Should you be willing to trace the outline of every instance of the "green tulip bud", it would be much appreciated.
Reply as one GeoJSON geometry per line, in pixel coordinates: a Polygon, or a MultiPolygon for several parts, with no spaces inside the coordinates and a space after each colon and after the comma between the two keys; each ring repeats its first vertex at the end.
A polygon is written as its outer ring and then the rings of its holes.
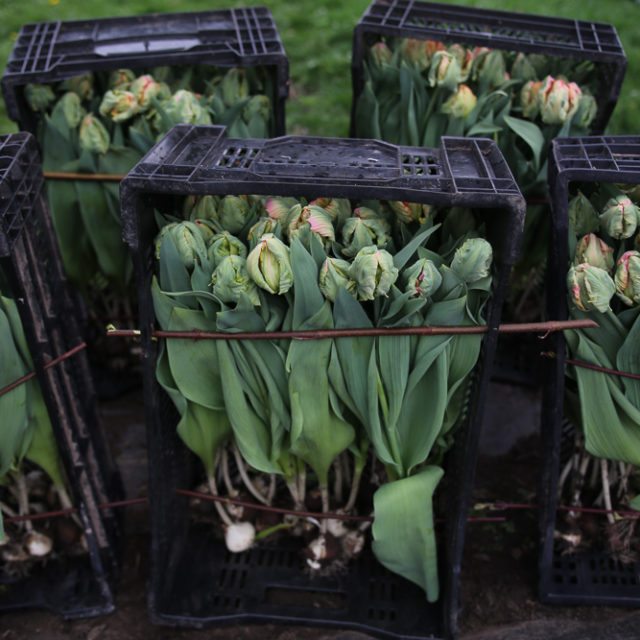
{"type": "Polygon", "coordinates": [[[378,296],[386,296],[398,277],[399,271],[394,265],[391,254],[374,246],[370,246],[360,250],[356,256],[349,270],[349,275],[356,284],[356,292],[358,300],[372,300],[378,296]]]}
{"type": "Polygon", "coordinates": [[[412,203],[404,201],[389,201],[389,205],[396,216],[398,220],[406,224],[410,224],[413,222],[417,222],[420,224],[424,224],[431,218],[433,209],[430,205],[425,205],[417,203],[412,203]]]}
{"type": "Polygon", "coordinates": [[[161,92],[162,88],[160,83],[156,82],[151,75],[142,75],[132,82],[129,88],[129,91],[134,94],[139,107],[139,112],[145,112],[150,108],[152,99],[157,98],[161,92]]]}
{"type": "Polygon", "coordinates": [[[100,114],[111,119],[113,122],[123,122],[135,116],[139,111],[139,107],[135,95],[129,91],[118,89],[107,91],[104,96],[99,108],[100,114]]]}
{"type": "Polygon", "coordinates": [[[249,276],[246,266],[247,262],[245,258],[237,255],[230,255],[222,260],[216,268],[212,276],[212,282],[213,292],[223,303],[237,303],[243,293],[250,299],[254,306],[260,306],[260,301],[257,288],[255,284],[249,276]]]}
{"type": "Polygon", "coordinates": [[[247,238],[251,249],[257,244],[263,235],[268,234],[272,234],[281,240],[282,229],[278,220],[275,220],[269,217],[261,217],[249,230],[247,234],[247,238]]]}
{"type": "Polygon", "coordinates": [[[173,241],[179,254],[183,264],[188,270],[192,270],[196,263],[202,263],[207,255],[207,248],[203,237],[197,225],[191,222],[176,223],[164,237],[161,242],[173,241]]]}
{"type": "Polygon", "coordinates": [[[25,98],[30,108],[36,112],[43,112],[47,110],[49,106],[55,101],[55,95],[52,89],[49,85],[31,84],[26,84],[24,91],[25,98]]]}
{"type": "Polygon", "coordinates": [[[222,97],[226,106],[230,107],[249,96],[249,87],[245,70],[240,68],[233,68],[228,70],[221,82],[222,97]]]}
{"type": "Polygon", "coordinates": [[[264,207],[269,217],[275,220],[283,221],[288,215],[292,207],[298,204],[298,201],[294,198],[286,198],[270,197],[265,200],[264,207]]]}
{"type": "Polygon", "coordinates": [[[472,283],[477,281],[490,275],[491,266],[493,255],[491,244],[482,238],[469,238],[455,252],[450,267],[458,276],[468,283],[472,283]]]}
{"type": "Polygon", "coordinates": [[[575,234],[578,236],[597,231],[600,226],[600,221],[597,212],[588,198],[582,192],[578,191],[577,195],[569,202],[568,213],[569,223],[575,234]]]}
{"type": "Polygon", "coordinates": [[[324,296],[332,302],[336,299],[339,289],[343,288],[347,290],[351,295],[355,295],[356,287],[356,283],[350,278],[350,269],[351,265],[345,260],[334,258],[327,258],[320,269],[319,280],[319,286],[324,296]]]}
{"type": "Polygon", "coordinates": [[[259,287],[273,294],[285,294],[293,285],[293,274],[290,261],[289,248],[281,241],[272,234],[265,234],[250,253],[247,259],[247,270],[250,276],[259,287]]]}
{"type": "Polygon", "coordinates": [[[322,208],[331,216],[332,222],[336,228],[341,227],[345,220],[351,216],[351,205],[349,199],[337,198],[317,198],[310,203],[310,205],[318,206],[322,208]]]}
{"type": "Polygon", "coordinates": [[[583,128],[588,129],[597,114],[598,108],[596,100],[591,94],[583,93],[580,99],[578,108],[573,119],[573,123],[583,128]]]}
{"type": "Polygon", "coordinates": [[[458,60],[451,54],[445,51],[438,51],[434,55],[429,68],[428,79],[429,86],[433,87],[435,86],[448,88],[453,91],[462,80],[462,71],[458,60]]]}
{"type": "Polygon", "coordinates": [[[609,304],[616,290],[614,282],[606,271],[598,267],[594,267],[588,264],[581,264],[570,268],[567,278],[567,285],[571,299],[576,308],[582,311],[591,311],[595,309],[603,313],[610,309],[609,304]]]}
{"type": "Polygon", "coordinates": [[[535,81],[537,78],[537,73],[535,68],[532,63],[531,63],[527,54],[520,52],[516,56],[511,69],[511,78],[522,80],[526,82],[535,81]]]}
{"type": "Polygon", "coordinates": [[[227,231],[215,235],[207,242],[207,254],[214,267],[218,265],[228,256],[239,256],[245,258],[247,257],[247,249],[244,243],[227,231]]]}
{"type": "Polygon", "coordinates": [[[520,93],[520,104],[522,111],[524,117],[532,120],[536,118],[540,111],[540,102],[539,95],[542,85],[542,81],[528,81],[523,86],[520,93]]]}
{"type": "Polygon", "coordinates": [[[189,91],[185,90],[179,90],[168,99],[161,104],[167,115],[172,121],[176,123],[200,125],[207,125],[212,123],[209,114],[196,95],[189,91]]]}
{"type": "Polygon", "coordinates": [[[80,126],[79,139],[81,149],[94,153],[103,154],[109,149],[110,143],[110,137],[108,132],[100,120],[92,114],[88,114],[83,119],[80,126]]]}
{"type": "Polygon", "coordinates": [[[614,279],[615,281],[616,294],[626,305],[631,306],[635,304],[640,304],[640,252],[636,251],[629,251],[624,253],[618,261],[617,268],[614,279]]]}
{"type": "Polygon", "coordinates": [[[161,228],[155,239],[155,256],[156,260],[160,260],[160,252],[161,246],[166,237],[171,234],[173,230],[177,225],[179,223],[170,223],[161,228]]]}
{"type": "Polygon", "coordinates": [[[228,195],[221,200],[218,210],[218,219],[223,228],[233,234],[237,233],[245,227],[250,213],[250,207],[246,198],[228,195]]]}
{"type": "Polygon", "coordinates": [[[461,70],[461,81],[464,82],[469,78],[473,66],[474,58],[473,51],[459,44],[453,44],[448,48],[448,52],[456,58],[461,70]]]}
{"type": "Polygon", "coordinates": [[[212,221],[201,219],[193,218],[189,221],[194,223],[198,228],[207,246],[212,242],[214,237],[218,234],[218,230],[212,221]]]}
{"type": "Polygon", "coordinates": [[[460,84],[456,92],[452,94],[442,106],[441,111],[445,114],[449,114],[456,118],[466,118],[475,109],[477,102],[477,98],[471,89],[466,84],[460,84]]]}
{"type": "Polygon", "coordinates": [[[370,49],[370,59],[374,67],[380,69],[390,64],[393,56],[392,52],[384,42],[376,42],[370,49]]]}
{"type": "Polygon", "coordinates": [[[484,85],[490,88],[497,88],[506,82],[509,77],[506,71],[506,66],[503,52],[499,50],[481,49],[477,51],[473,67],[472,77],[484,85]]]}
{"type": "Polygon", "coordinates": [[[413,297],[429,298],[440,286],[442,282],[442,276],[435,264],[431,260],[424,258],[417,261],[403,272],[402,277],[405,286],[404,292],[412,292],[413,297]]]}
{"type": "Polygon", "coordinates": [[[582,94],[580,87],[575,83],[567,81],[563,79],[555,79],[551,76],[547,76],[544,80],[538,94],[542,121],[547,124],[562,124],[573,117],[573,115],[577,112],[582,94]]]}
{"type": "Polygon", "coordinates": [[[592,266],[596,266],[609,272],[613,269],[614,264],[613,249],[594,234],[592,233],[583,236],[577,246],[574,261],[575,265],[587,263],[592,266]]]}
{"type": "Polygon", "coordinates": [[[600,216],[600,222],[602,230],[606,232],[610,237],[618,240],[629,238],[635,233],[640,221],[640,211],[636,205],[625,195],[620,195],[611,199],[606,203],[604,211],[600,216]]]}
{"type": "Polygon", "coordinates": [[[66,91],[70,91],[76,93],[81,100],[90,100],[93,96],[93,76],[90,72],[84,74],[72,77],[62,82],[61,88],[66,91]]]}
{"type": "Polygon", "coordinates": [[[335,232],[330,214],[323,208],[313,205],[308,205],[304,207],[296,207],[292,208],[293,216],[288,222],[287,231],[290,241],[297,237],[307,229],[316,236],[323,243],[325,247],[329,247],[335,239],[335,232]]]}
{"type": "Polygon", "coordinates": [[[243,110],[243,118],[247,123],[250,122],[253,117],[258,117],[265,122],[269,120],[271,108],[271,104],[269,98],[264,95],[255,95],[250,98],[246,106],[243,110]]]}
{"type": "MultiPolygon", "coordinates": [[[[369,246],[374,245],[382,249],[387,245],[390,239],[390,228],[388,223],[382,218],[373,218],[356,216],[348,218],[344,224],[342,231],[343,254],[349,257],[353,257],[363,248],[369,246]]],[[[354,213],[360,212],[358,208],[354,213]]],[[[360,208],[370,212],[365,208],[360,208]]]]}
{"type": "Polygon", "coordinates": [[[195,197],[187,203],[185,203],[186,211],[190,218],[190,219],[211,220],[218,220],[218,209],[220,200],[219,196],[205,195],[195,197]]]}
{"type": "Polygon", "coordinates": [[[70,129],[74,129],[78,127],[86,112],[82,106],[79,96],[75,93],[71,92],[67,92],[61,97],[56,106],[56,108],[60,108],[70,129]]]}
{"type": "MultiPolygon", "coordinates": [[[[402,58],[406,63],[416,66],[421,71],[426,70],[430,64],[430,58],[427,50],[425,41],[411,38],[404,38],[400,44],[400,50],[402,58]]],[[[374,53],[374,48],[381,45],[385,48],[376,50],[378,57],[389,57],[383,61],[389,65],[392,57],[391,51],[382,43],[377,43],[372,50],[372,56],[374,53]]],[[[378,66],[382,66],[380,63],[378,66]]]]}
{"type": "Polygon", "coordinates": [[[111,72],[109,79],[109,88],[113,90],[116,89],[126,90],[136,77],[134,71],[127,69],[119,69],[111,72]]]}

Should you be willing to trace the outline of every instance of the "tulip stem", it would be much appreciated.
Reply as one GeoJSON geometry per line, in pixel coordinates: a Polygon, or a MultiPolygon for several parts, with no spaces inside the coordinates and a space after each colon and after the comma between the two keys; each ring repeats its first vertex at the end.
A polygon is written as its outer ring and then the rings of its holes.
{"type": "Polygon", "coordinates": [[[233,450],[239,473],[245,486],[252,495],[261,503],[265,505],[269,505],[268,501],[260,491],[256,488],[248,474],[240,453],[236,445],[234,443],[233,450]]]}
{"type": "Polygon", "coordinates": [[[228,493],[230,497],[236,497],[238,493],[234,486],[230,476],[228,456],[228,452],[226,448],[222,449],[221,459],[222,473],[225,485],[228,493]]]}
{"type": "Polygon", "coordinates": [[[344,512],[348,513],[354,508],[358,493],[363,471],[363,466],[356,463],[354,469],[354,473],[352,481],[351,488],[348,500],[344,508],[344,512]]]}
{"type": "Polygon", "coordinates": [[[275,496],[277,486],[276,479],[276,475],[271,473],[267,498],[268,504],[271,505],[275,496]]]}
{"type": "Polygon", "coordinates": [[[614,524],[615,520],[614,516],[609,484],[609,478],[608,461],[603,459],[600,462],[602,479],[602,483],[604,502],[605,509],[607,510],[607,519],[610,524],[614,524]]]}
{"type": "MultiPolygon", "coordinates": [[[[55,490],[58,496],[59,503],[63,510],[69,510],[73,509],[73,503],[65,487],[61,485],[59,486],[55,486],[55,490]]],[[[77,513],[73,512],[70,516],[79,528],[83,529],[84,527],[77,513]]]]}
{"type": "MultiPolygon", "coordinates": [[[[220,517],[224,524],[228,526],[232,526],[233,522],[227,511],[222,503],[215,501],[214,505],[220,517]]],[[[219,496],[215,477],[215,473],[210,473],[207,477],[207,481],[211,495],[215,496],[219,496]]]]}
{"type": "MultiPolygon", "coordinates": [[[[330,513],[330,503],[328,486],[326,484],[320,486],[322,505],[322,513],[330,513]]],[[[328,526],[329,520],[326,518],[324,518],[321,523],[320,527],[322,535],[326,534],[328,530],[328,526]]]]}
{"type": "Polygon", "coordinates": [[[0,501],[0,511],[2,511],[7,517],[11,518],[15,518],[18,514],[12,509],[4,502],[0,501]]]}
{"type": "Polygon", "coordinates": [[[334,497],[338,502],[342,502],[343,498],[343,482],[342,467],[341,462],[339,457],[334,460],[333,466],[334,468],[334,497]]]}
{"type": "MultiPolygon", "coordinates": [[[[16,481],[17,498],[19,509],[19,513],[21,516],[25,516],[29,514],[29,499],[25,476],[18,469],[14,473],[15,483],[16,481]]],[[[33,523],[29,520],[24,520],[24,526],[28,533],[33,530],[33,523]]]]}

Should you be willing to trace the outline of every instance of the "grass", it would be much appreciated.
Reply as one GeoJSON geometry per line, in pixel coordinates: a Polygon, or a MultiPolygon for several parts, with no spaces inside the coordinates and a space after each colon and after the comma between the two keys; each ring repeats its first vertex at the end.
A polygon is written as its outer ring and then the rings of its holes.
{"type": "MultiPolygon", "coordinates": [[[[122,3],[103,0],[2,0],[0,7],[0,69],[4,66],[20,26],[28,22],[102,17],[143,13],[200,10],[256,4],[266,4],[274,14],[290,60],[291,96],[288,108],[288,128],[290,132],[343,136],[347,133],[351,98],[350,56],[353,27],[368,4],[368,0],[268,0],[252,2],[223,2],[208,0],[128,0],[122,3]]],[[[637,123],[637,108],[640,103],[640,4],[631,0],[522,0],[457,0],[455,4],[520,11],[611,23],[617,28],[629,59],[625,85],[609,129],[611,133],[640,133],[637,123]]],[[[15,127],[7,118],[4,105],[0,105],[0,132],[14,131],[15,127]]]]}

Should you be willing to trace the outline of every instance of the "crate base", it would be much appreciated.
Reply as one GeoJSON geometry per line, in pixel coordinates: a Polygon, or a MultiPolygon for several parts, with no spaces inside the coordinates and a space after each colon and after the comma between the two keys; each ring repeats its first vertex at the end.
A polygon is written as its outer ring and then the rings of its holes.
{"type": "Polygon", "coordinates": [[[282,541],[275,545],[264,545],[241,554],[230,554],[222,542],[215,539],[211,529],[202,525],[192,527],[164,574],[173,576],[163,584],[167,589],[161,594],[152,592],[150,603],[152,621],[156,624],[199,628],[224,623],[276,623],[321,626],[360,630],[383,638],[433,638],[441,636],[442,611],[439,603],[429,605],[422,590],[383,568],[367,550],[339,576],[328,578],[312,577],[305,573],[300,553],[301,543],[294,540],[282,541]]]}
{"type": "Polygon", "coordinates": [[[88,557],[51,560],[26,578],[15,580],[0,576],[0,613],[28,609],[46,609],[67,619],[93,617],[108,614],[115,610],[107,582],[98,580],[88,557]]]}
{"type": "Polygon", "coordinates": [[[624,606],[637,607],[640,602],[640,562],[623,564],[603,552],[585,552],[562,556],[555,552],[551,569],[543,578],[540,596],[542,601],[546,604],[624,606]]]}

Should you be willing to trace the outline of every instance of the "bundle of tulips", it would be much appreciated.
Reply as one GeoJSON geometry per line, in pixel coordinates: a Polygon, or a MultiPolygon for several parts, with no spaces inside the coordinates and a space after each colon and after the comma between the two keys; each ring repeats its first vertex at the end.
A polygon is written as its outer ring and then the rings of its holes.
{"type": "MultiPolygon", "coordinates": [[[[566,332],[570,357],[598,367],[634,374],[640,372],[640,211],[637,204],[640,197],[639,188],[599,184],[588,193],[578,192],[570,203],[570,255],[574,257],[567,278],[571,315],[575,318],[591,318],[599,324],[599,328],[566,332]]],[[[571,502],[578,505],[585,500],[608,510],[640,509],[640,380],[581,367],[571,367],[568,371],[572,382],[568,384],[567,403],[570,417],[582,427],[579,437],[579,452],[568,464],[562,474],[560,491],[569,493],[571,502]],[[595,494],[589,498],[587,492],[595,487],[595,494]]],[[[610,512],[608,538],[612,550],[625,559],[638,559],[632,551],[637,545],[636,519],[618,519],[610,512]]],[[[580,545],[587,543],[581,533],[575,532],[567,540],[580,545]]]]}
{"type": "MultiPolygon", "coordinates": [[[[333,572],[364,548],[369,523],[298,517],[296,511],[372,515],[372,551],[384,566],[421,586],[432,602],[439,597],[432,499],[444,472],[441,465],[465,411],[471,373],[478,359],[482,340],[478,334],[255,340],[217,340],[165,339],[160,345],[156,377],[179,411],[178,435],[202,461],[207,480],[201,490],[292,510],[286,517],[215,503],[228,550],[239,553],[271,535],[299,535],[310,572],[333,572]]],[[[440,210],[414,203],[366,201],[353,208],[349,200],[325,198],[312,201],[227,195],[187,199],[182,217],[158,216],[157,271],[152,286],[156,318],[162,330],[244,332],[481,324],[491,285],[492,250],[473,212],[465,209],[440,210]]]]}
{"type": "MultiPolygon", "coordinates": [[[[270,78],[264,69],[219,69],[212,67],[161,67],[139,76],[129,69],[76,76],[55,85],[26,85],[24,94],[28,105],[39,116],[38,136],[43,152],[44,171],[124,175],[175,124],[225,124],[236,137],[266,137],[270,131],[272,119],[270,78]]],[[[110,307],[119,303],[130,282],[132,269],[121,236],[118,187],[117,182],[56,180],[47,182],[49,202],[66,272],[72,282],[87,294],[103,292],[105,312],[111,317],[121,316],[123,310],[110,307]]]]}
{"type": "MultiPolygon", "coordinates": [[[[376,42],[368,51],[364,64],[365,83],[356,107],[355,130],[358,136],[384,139],[397,144],[437,147],[442,135],[492,137],[500,147],[524,195],[536,199],[546,195],[547,159],[550,141],[557,136],[580,136],[588,133],[598,107],[592,93],[596,82],[602,81],[592,63],[535,54],[513,53],[481,47],[473,48],[430,40],[399,39],[376,42]]],[[[541,287],[546,259],[548,229],[548,207],[533,203],[528,209],[524,233],[522,257],[515,270],[512,290],[513,310],[519,319],[537,318],[542,299],[541,287]]]]}
{"type": "Polygon", "coordinates": [[[7,388],[33,370],[33,366],[15,301],[0,294],[0,389],[6,390],[0,396],[0,414],[3,418],[0,433],[0,577],[23,576],[35,565],[60,552],[71,553],[83,553],[82,530],[72,519],[57,522],[54,532],[49,523],[40,526],[39,532],[30,520],[13,522],[4,527],[4,519],[36,514],[40,512],[72,507],[47,411],[37,381],[29,380],[9,390],[7,388]]]}

